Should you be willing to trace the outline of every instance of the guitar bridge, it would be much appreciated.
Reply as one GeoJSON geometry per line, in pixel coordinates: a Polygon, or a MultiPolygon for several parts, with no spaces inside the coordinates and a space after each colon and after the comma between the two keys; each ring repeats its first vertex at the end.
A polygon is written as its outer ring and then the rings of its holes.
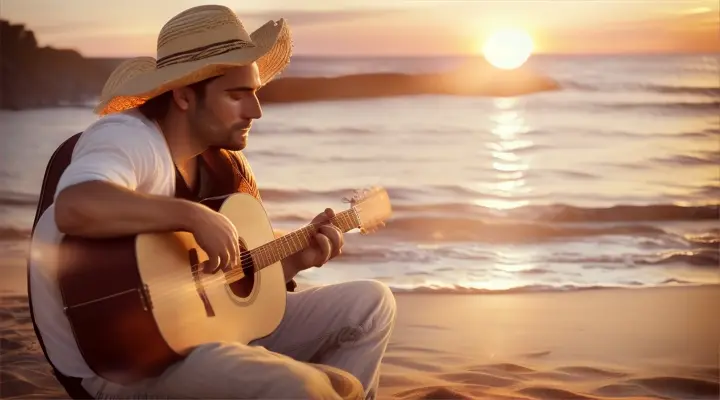
{"type": "Polygon", "coordinates": [[[141,287],[137,289],[142,303],[143,304],[143,308],[145,311],[149,311],[153,309],[153,306],[151,298],[147,284],[143,284],[142,287],[141,287]]]}

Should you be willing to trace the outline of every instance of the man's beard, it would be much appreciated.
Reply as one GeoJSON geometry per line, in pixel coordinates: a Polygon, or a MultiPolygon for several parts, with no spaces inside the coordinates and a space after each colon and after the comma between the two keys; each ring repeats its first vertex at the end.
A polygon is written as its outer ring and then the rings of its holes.
{"type": "Polygon", "coordinates": [[[214,132],[210,133],[212,138],[224,138],[225,140],[221,142],[210,143],[209,148],[220,149],[231,151],[239,151],[244,149],[247,144],[247,140],[232,140],[238,134],[248,126],[244,124],[237,124],[232,127],[223,131],[222,133],[214,132]]]}
{"type": "Polygon", "coordinates": [[[248,123],[239,123],[235,124],[229,128],[218,128],[219,125],[213,115],[209,114],[207,110],[198,110],[189,121],[194,135],[200,140],[205,141],[204,145],[210,148],[234,151],[242,150],[245,146],[245,139],[241,143],[233,141],[233,137],[241,131],[249,127],[248,123]]]}

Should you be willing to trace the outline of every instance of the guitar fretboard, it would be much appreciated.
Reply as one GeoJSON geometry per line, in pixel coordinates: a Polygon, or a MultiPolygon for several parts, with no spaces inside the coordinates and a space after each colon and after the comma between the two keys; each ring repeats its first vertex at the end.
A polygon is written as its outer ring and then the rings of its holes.
{"type": "MultiPolygon", "coordinates": [[[[304,249],[310,246],[312,238],[318,231],[318,229],[321,225],[310,224],[308,225],[249,251],[251,256],[256,270],[260,270],[304,249]]],[[[347,232],[359,226],[359,221],[356,213],[354,207],[337,214],[330,220],[331,224],[337,227],[343,232],[347,232]]]]}

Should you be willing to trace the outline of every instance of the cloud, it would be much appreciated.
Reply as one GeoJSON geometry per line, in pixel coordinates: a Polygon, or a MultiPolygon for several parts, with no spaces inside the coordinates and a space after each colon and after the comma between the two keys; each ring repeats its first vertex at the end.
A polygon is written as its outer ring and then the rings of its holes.
{"type": "MultiPolygon", "coordinates": [[[[403,12],[407,14],[407,10],[385,9],[339,9],[323,11],[287,10],[253,11],[237,11],[239,17],[245,24],[248,29],[258,27],[270,20],[277,20],[281,18],[286,18],[293,28],[298,28],[347,24],[352,22],[377,18],[403,12]]],[[[146,24],[125,24],[95,19],[97,20],[75,20],[59,22],[53,22],[28,26],[39,36],[66,37],[80,37],[86,35],[121,34],[132,34],[153,32],[160,29],[160,26],[148,25],[153,28],[149,30],[146,24]]]]}
{"type": "Polygon", "coordinates": [[[702,11],[670,15],[661,17],[609,22],[600,26],[590,26],[584,29],[568,30],[556,30],[548,35],[551,51],[558,51],[563,52],[578,48],[590,53],[598,52],[715,52],[720,50],[719,23],[717,17],[712,13],[702,11]]]}
{"type": "Polygon", "coordinates": [[[686,10],[676,15],[670,15],[658,18],[650,18],[634,21],[624,21],[608,25],[613,29],[644,31],[653,31],[658,29],[681,30],[696,30],[719,25],[718,15],[708,8],[702,7],[697,9],[686,10]]]}
{"type": "Polygon", "coordinates": [[[340,23],[346,23],[360,20],[369,19],[400,13],[407,13],[409,10],[381,9],[346,9],[342,10],[315,11],[293,10],[284,10],[253,12],[237,12],[240,19],[244,21],[252,20],[261,24],[271,20],[277,20],[281,18],[287,19],[289,24],[294,27],[302,27],[324,25],[340,23]]]}

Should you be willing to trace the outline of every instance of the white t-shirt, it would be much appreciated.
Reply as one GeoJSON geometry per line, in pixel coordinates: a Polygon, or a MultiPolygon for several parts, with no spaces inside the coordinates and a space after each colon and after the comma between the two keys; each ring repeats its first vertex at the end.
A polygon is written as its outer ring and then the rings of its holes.
{"type": "MultiPolygon", "coordinates": [[[[97,180],[108,181],[142,193],[157,195],[175,196],[175,167],[163,135],[155,124],[134,109],[122,113],[114,114],[101,118],[84,131],[75,146],[70,164],[60,178],[56,192],[43,194],[54,198],[65,188],[82,182],[97,180]]],[[[30,284],[34,317],[51,362],[64,375],[83,378],[95,375],[83,359],[73,336],[71,328],[63,310],[62,298],[57,281],[56,258],[54,251],[63,235],[57,229],[54,216],[54,205],[50,205],[39,221],[31,242],[30,257],[30,284]]]]}

